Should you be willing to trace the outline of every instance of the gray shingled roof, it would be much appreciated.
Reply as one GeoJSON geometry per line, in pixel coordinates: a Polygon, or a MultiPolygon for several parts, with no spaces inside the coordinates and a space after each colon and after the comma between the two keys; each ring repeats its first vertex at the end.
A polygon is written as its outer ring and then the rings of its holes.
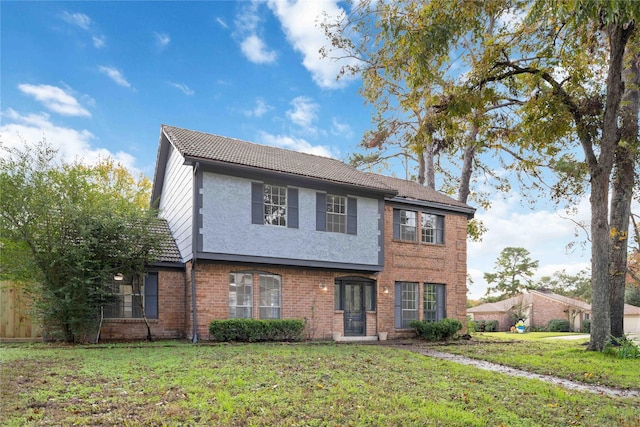
{"type": "Polygon", "coordinates": [[[159,217],[155,225],[152,229],[152,232],[162,234],[161,247],[161,253],[160,253],[157,261],[163,263],[182,263],[182,259],[177,245],[173,237],[168,224],[166,220],[159,217]]]}
{"type": "Polygon", "coordinates": [[[295,174],[295,175],[362,187],[394,193],[392,189],[349,165],[335,159],[252,143],[240,140],[166,125],[162,125],[162,130],[179,152],[185,157],[224,162],[237,165],[254,167],[274,171],[295,174]]]}
{"type": "Polygon", "coordinates": [[[290,150],[267,146],[231,138],[166,125],[162,125],[162,131],[183,157],[189,158],[223,162],[236,165],[252,167],[355,186],[386,192],[388,196],[393,196],[411,200],[417,200],[436,203],[457,208],[472,214],[474,209],[467,205],[415,182],[364,172],[336,159],[303,153],[290,150]]]}
{"type": "Polygon", "coordinates": [[[544,292],[533,290],[520,295],[496,302],[483,304],[467,309],[468,313],[506,312],[510,310],[517,304],[523,304],[527,305],[531,303],[532,298],[531,297],[534,293],[559,302],[565,304],[574,306],[587,311],[592,308],[589,304],[579,300],[549,292],[544,292]]]}
{"type": "Polygon", "coordinates": [[[446,205],[471,209],[473,209],[468,205],[416,182],[377,174],[370,174],[376,179],[390,187],[398,191],[397,197],[401,198],[428,201],[446,205]]]}

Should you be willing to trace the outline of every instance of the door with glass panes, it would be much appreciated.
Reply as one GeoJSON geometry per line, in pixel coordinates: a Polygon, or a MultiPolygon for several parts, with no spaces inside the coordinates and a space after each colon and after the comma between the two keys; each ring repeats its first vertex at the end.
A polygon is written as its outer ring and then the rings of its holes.
{"type": "Polygon", "coordinates": [[[366,335],[366,312],[374,310],[375,304],[375,294],[374,290],[375,282],[367,279],[357,278],[347,278],[343,279],[337,279],[335,283],[335,303],[336,309],[343,311],[344,321],[344,336],[362,336],[366,335]]]}

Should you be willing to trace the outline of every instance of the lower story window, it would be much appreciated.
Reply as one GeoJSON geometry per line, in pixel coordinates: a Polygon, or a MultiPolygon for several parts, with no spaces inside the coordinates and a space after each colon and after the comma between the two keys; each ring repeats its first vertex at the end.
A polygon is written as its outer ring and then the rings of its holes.
{"type": "Polygon", "coordinates": [[[441,284],[434,284],[424,283],[423,300],[424,320],[429,321],[438,321],[446,317],[445,306],[446,308],[445,299],[445,286],[441,284]]]}
{"type": "Polygon", "coordinates": [[[398,329],[405,329],[410,327],[409,325],[411,321],[418,319],[418,300],[419,284],[416,282],[395,282],[395,327],[398,329]]]}
{"type": "Polygon", "coordinates": [[[253,302],[253,278],[252,274],[242,273],[231,273],[230,276],[229,301],[230,307],[230,318],[252,318],[253,302]]]}
{"type": "Polygon", "coordinates": [[[103,316],[106,318],[113,318],[117,319],[124,318],[140,319],[146,316],[148,318],[158,318],[158,273],[147,273],[144,278],[136,275],[129,275],[118,273],[113,278],[110,284],[110,291],[111,293],[109,302],[103,305],[103,316]]]}
{"type": "Polygon", "coordinates": [[[281,315],[281,283],[280,276],[264,274],[259,274],[260,286],[260,319],[279,319],[281,315]]]}

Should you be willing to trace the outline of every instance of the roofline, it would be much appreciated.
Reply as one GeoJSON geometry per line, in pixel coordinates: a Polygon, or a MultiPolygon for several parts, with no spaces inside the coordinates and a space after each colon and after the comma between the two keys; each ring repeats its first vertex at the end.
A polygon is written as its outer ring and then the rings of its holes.
{"type": "Polygon", "coordinates": [[[391,188],[384,189],[340,181],[326,179],[303,175],[290,172],[285,172],[266,168],[210,159],[206,158],[191,156],[183,156],[185,160],[183,165],[192,166],[199,162],[201,167],[205,166],[214,167],[223,173],[236,172],[237,175],[244,177],[257,179],[263,179],[265,175],[272,175],[275,177],[290,177],[296,180],[307,183],[320,183],[325,185],[329,184],[335,186],[348,189],[356,189],[360,193],[365,192],[385,197],[394,196],[399,192],[391,188]]]}
{"type": "Polygon", "coordinates": [[[476,209],[471,207],[466,207],[446,204],[437,202],[427,201],[416,199],[411,199],[399,197],[396,196],[391,198],[387,198],[386,201],[399,204],[406,205],[411,205],[448,211],[461,213],[467,216],[468,219],[472,219],[474,217],[476,209]]]}

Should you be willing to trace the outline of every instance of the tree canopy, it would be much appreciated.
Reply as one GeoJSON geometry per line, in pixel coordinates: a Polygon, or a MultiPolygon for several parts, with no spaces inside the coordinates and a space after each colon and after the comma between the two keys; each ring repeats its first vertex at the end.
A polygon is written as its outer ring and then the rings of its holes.
{"type": "Polygon", "coordinates": [[[116,273],[143,275],[145,267],[158,257],[162,237],[150,231],[157,220],[155,211],[143,203],[150,198],[148,180],[143,177],[136,179],[123,167],[107,159],[93,166],[77,163],[65,163],[57,160],[55,150],[42,141],[34,146],[27,144],[24,149],[7,149],[0,159],[0,241],[2,248],[0,274],[3,278],[23,282],[33,299],[33,307],[49,334],[58,334],[66,340],[73,342],[95,333],[100,314],[100,307],[110,301],[111,293],[110,283],[116,273]]]}
{"type": "Polygon", "coordinates": [[[495,264],[495,272],[484,273],[484,277],[488,284],[492,285],[487,290],[487,295],[498,294],[497,299],[501,299],[515,296],[525,290],[533,287],[532,277],[539,265],[539,261],[531,259],[529,251],[523,248],[515,247],[506,247],[501,252],[495,264]]]}

